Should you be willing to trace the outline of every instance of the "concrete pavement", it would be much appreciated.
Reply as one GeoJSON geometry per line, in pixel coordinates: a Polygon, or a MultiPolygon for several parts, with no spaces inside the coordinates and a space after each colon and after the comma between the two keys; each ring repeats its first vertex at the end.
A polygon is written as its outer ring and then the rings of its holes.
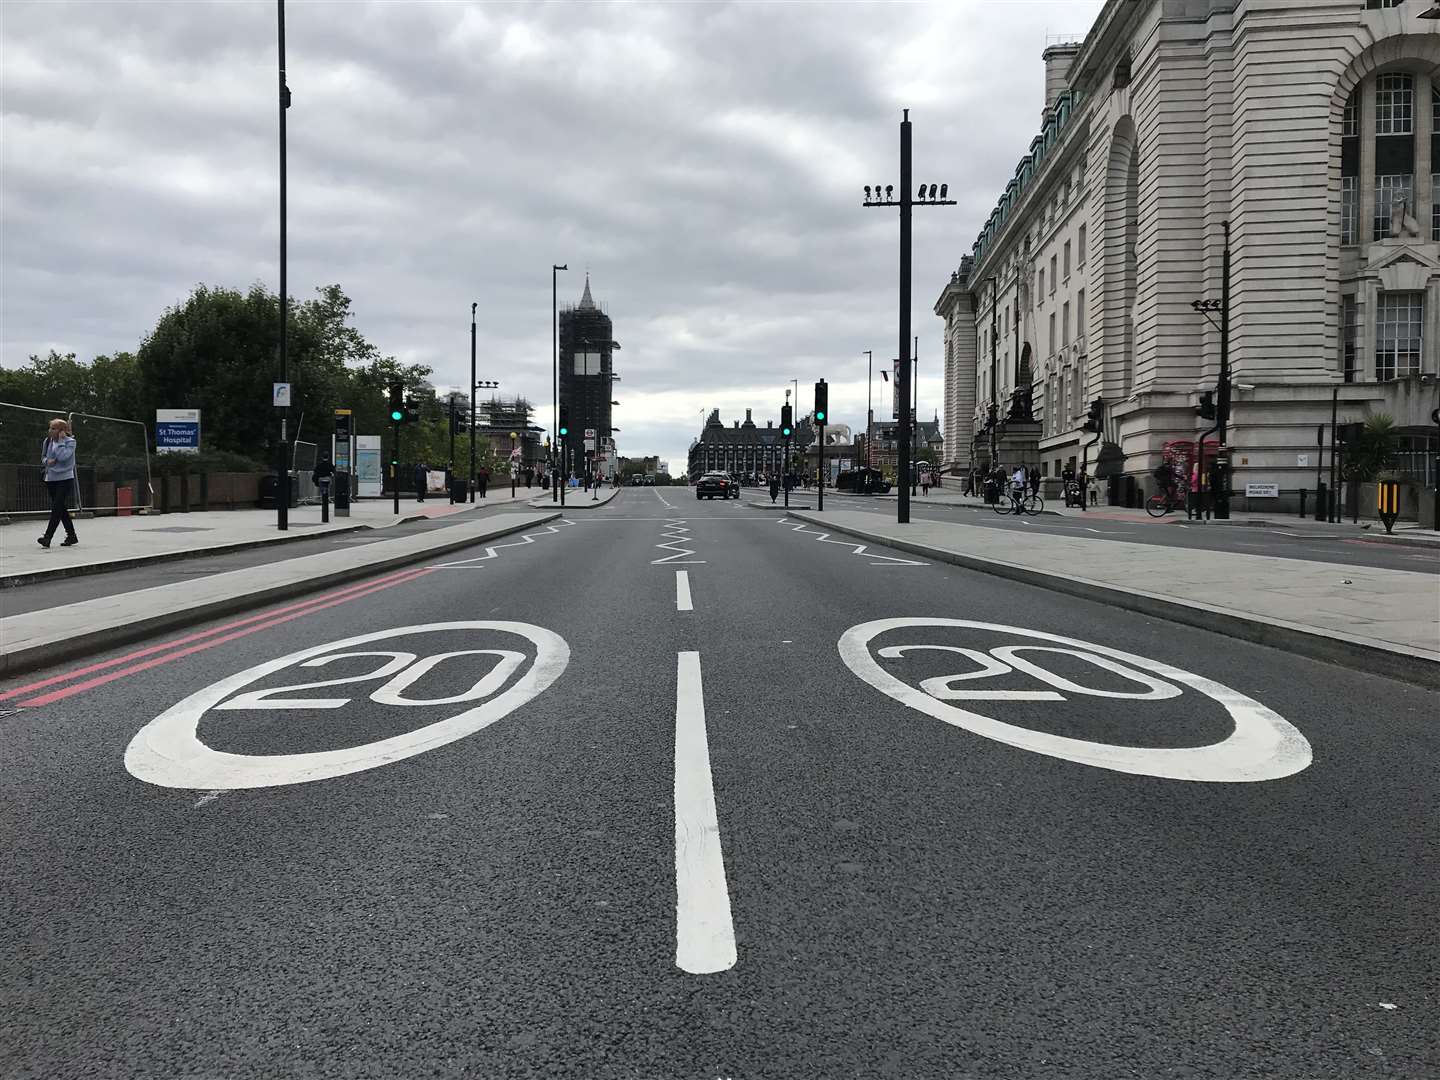
{"type": "Polygon", "coordinates": [[[282,544],[358,529],[381,529],[420,519],[432,519],[499,506],[527,504],[535,489],[520,488],[512,501],[507,484],[503,491],[494,491],[472,504],[450,504],[441,494],[420,502],[402,496],[399,514],[394,513],[392,500],[365,499],[352,504],[350,517],[337,517],[332,508],[329,524],[322,524],[319,505],[290,508],[287,533],[278,531],[275,510],[239,510],[85,518],[75,522],[81,543],[73,548],[60,548],[58,534],[49,550],[39,546],[35,539],[43,530],[43,522],[17,520],[0,527],[0,589],[50,577],[105,572],[165,559],[185,558],[260,545],[282,544]]]}
{"type": "Polygon", "coordinates": [[[1430,574],[1223,552],[1187,551],[1181,559],[1160,546],[998,530],[957,523],[915,520],[903,526],[872,513],[829,509],[822,513],[798,511],[792,517],[812,526],[918,554],[1227,633],[1335,662],[1440,686],[1440,580],[1430,574]]]}
{"type": "Polygon", "coordinates": [[[0,830],[4,832],[0,1076],[115,1078],[585,1077],[1071,1080],[1179,1076],[1289,1080],[1427,1080],[1435,1074],[1434,779],[1440,758],[1432,695],[1404,684],[882,547],[824,541],[743,507],[625,494],[605,510],[478,563],[479,547],[329,607],[202,626],[138,659],[135,649],[1,683],[0,830]]]}

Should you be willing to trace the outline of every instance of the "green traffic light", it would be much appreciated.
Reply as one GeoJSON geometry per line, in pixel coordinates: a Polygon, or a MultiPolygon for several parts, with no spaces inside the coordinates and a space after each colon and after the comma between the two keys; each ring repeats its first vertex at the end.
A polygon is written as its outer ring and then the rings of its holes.
{"type": "Polygon", "coordinates": [[[568,427],[561,427],[559,430],[559,434],[562,436],[568,436],[568,427]]]}
{"type": "Polygon", "coordinates": [[[824,422],[826,418],[825,412],[817,410],[815,415],[818,422],[824,422]]]}
{"type": "Polygon", "coordinates": [[[391,409],[390,418],[395,422],[401,422],[404,418],[404,414],[402,410],[391,409]]]}
{"type": "Polygon", "coordinates": [[[788,437],[793,433],[789,427],[783,427],[782,430],[782,435],[788,437]]]}

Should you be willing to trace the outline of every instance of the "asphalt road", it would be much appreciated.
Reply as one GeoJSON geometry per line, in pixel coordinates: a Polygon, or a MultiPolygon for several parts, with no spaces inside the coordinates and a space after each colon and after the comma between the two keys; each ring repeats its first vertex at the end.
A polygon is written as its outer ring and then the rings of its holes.
{"type": "MultiPolygon", "coordinates": [[[[1025,530],[1095,540],[1114,540],[1179,548],[1221,551],[1440,574],[1440,544],[1432,550],[1368,540],[1363,534],[1353,537],[1326,533],[1299,520],[1293,527],[1261,527],[1186,521],[1183,514],[1127,522],[1106,517],[1103,510],[1081,517],[1041,514],[1020,518],[997,514],[988,507],[938,505],[915,502],[911,506],[911,519],[946,521],[1005,530],[1025,530]]],[[[825,499],[829,505],[879,514],[894,519],[896,499],[839,494],[826,490],[825,499]]],[[[799,492],[806,505],[815,506],[814,491],[799,492]]]]}
{"type": "Polygon", "coordinates": [[[882,549],[864,549],[738,502],[696,504],[684,491],[641,490],[485,554],[480,549],[246,623],[234,618],[180,635],[185,645],[114,663],[145,646],[2,684],[0,743],[0,1017],[0,1077],[335,1077],[836,1078],[1435,1077],[1440,966],[1436,700],[1423,690],[882,549]]]}

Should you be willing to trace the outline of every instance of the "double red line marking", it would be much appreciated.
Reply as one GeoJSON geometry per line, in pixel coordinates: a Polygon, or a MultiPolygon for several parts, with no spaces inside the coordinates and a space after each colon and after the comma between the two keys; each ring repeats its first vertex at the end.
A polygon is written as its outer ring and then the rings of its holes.
{"type": "Polygon", "coordinates": [[[54,703],[91,689],[292,620],[432,573],[431,567],[402,571],[355,585],[305,601],[258,614],[41,680],[0,693],[0,702],[23,697],[28,694],[100,672],[80,682],[18,701],[21,707],[34,707],[54,703]]]}

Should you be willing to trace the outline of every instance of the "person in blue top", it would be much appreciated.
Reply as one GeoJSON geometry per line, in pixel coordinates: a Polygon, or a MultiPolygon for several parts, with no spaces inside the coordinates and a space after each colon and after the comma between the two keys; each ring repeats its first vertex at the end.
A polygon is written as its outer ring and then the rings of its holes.
{"type": "Polygon", "coordinates": [[[43,443],[41,466],[50,500],[50,515],[45,534],[37,540],[42,547],[49,548],[57,527],[63,525],[67,536],[60,546],[73,546],[79,543],[67,506],[69,494],[75,479],[75,458],[76,442],[71,434],[68,422],[60,417],[50,421],[47,437],[43,443]]]}

